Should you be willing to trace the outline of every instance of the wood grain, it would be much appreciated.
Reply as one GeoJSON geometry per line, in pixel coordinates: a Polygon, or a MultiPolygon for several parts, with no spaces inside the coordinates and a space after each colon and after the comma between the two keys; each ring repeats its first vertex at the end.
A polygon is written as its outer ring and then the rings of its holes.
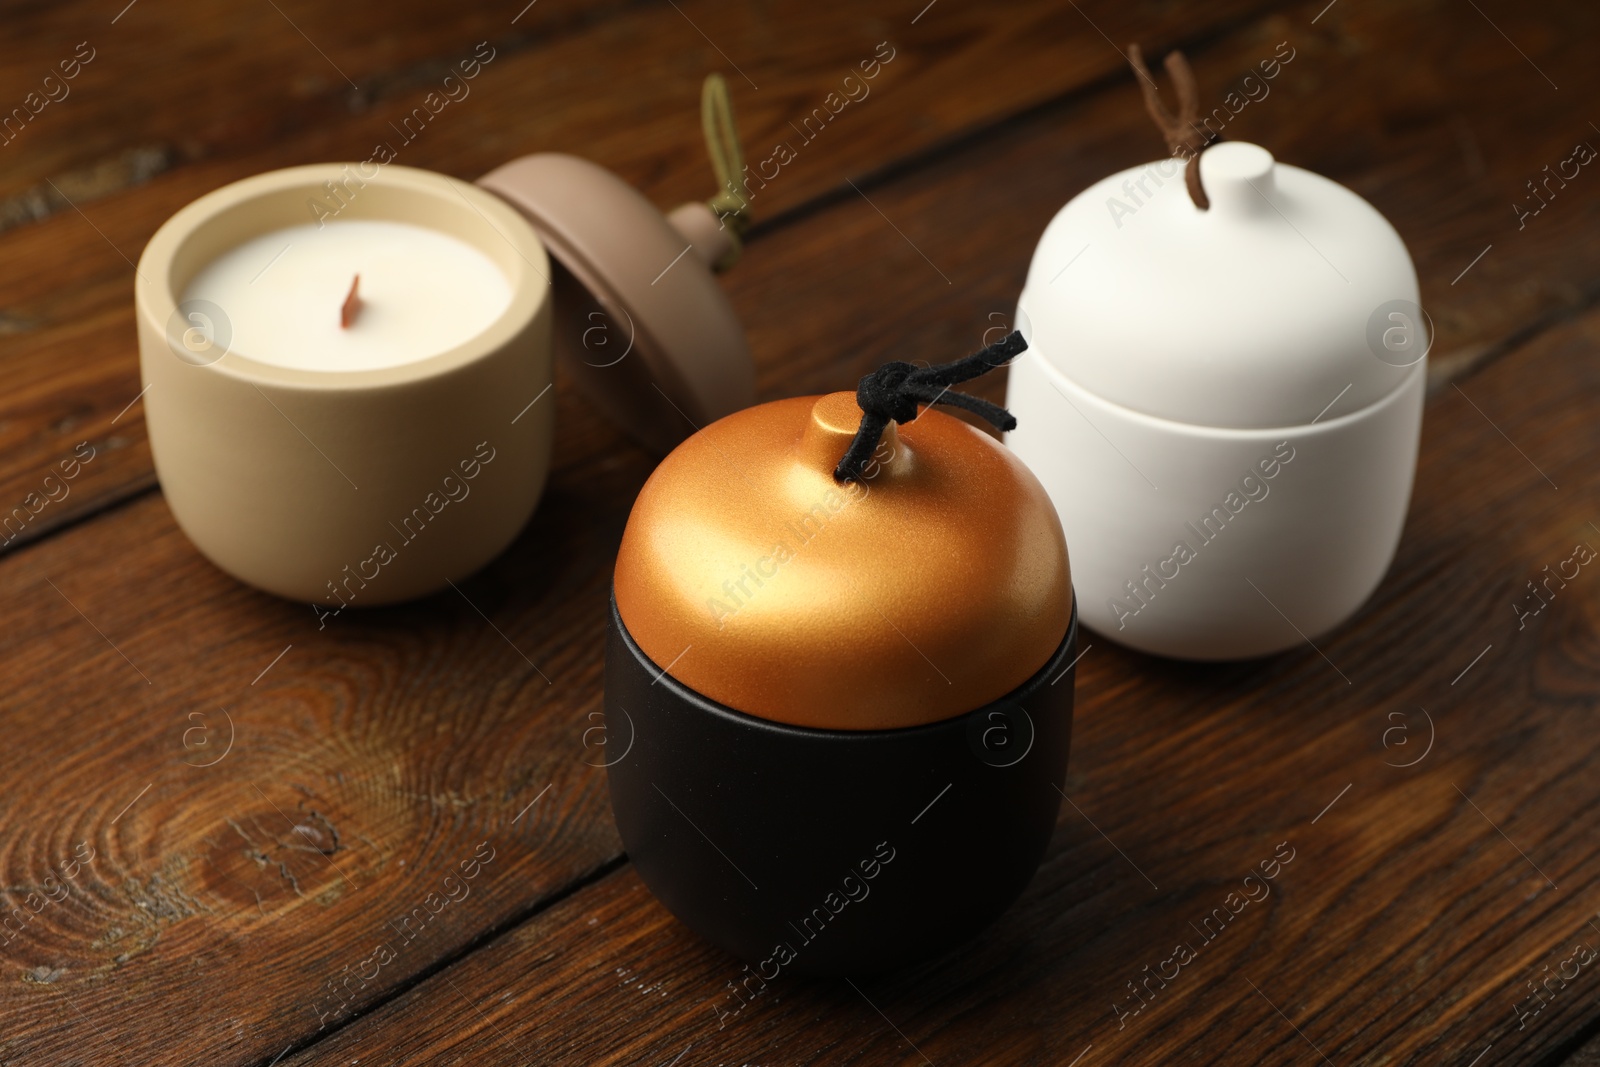
{"type": "Polygon", "coordinates": [[[1564,1061],[1569,1067],[1596,1067],[1600,1062],[1600,1039],[1593,1039],[1582,1045],[1568,1060],[1564,1061]]]}
{"type": "Polygon", "coordinates": [[[584,735],[599,698],[599,645],[612,549],[644,464],[597,461],[565,467],[536,520],[493,571],[412,607],[336,617],[320,631],[310,610],[249,591],[207,565],[178,532],[158,494],[12,555],[0,575],[0,598],[29,623],[0,635],[7,742],[0,754],[0,779],[12,784],[0,802],[0,880],[8,906],[22,905],[81,841],[95,852],[60,902],[43,907],[0,950],[0,1060],[104,1063],[90,1029],[58,1025],[71,1008],[94,1020],[122,1055],[138,1062],[260,1062],[466,947],[614,862],[619,850],[584,735]],[[429,902],[484,841],[495,854],[459,902],[429,902]],[[183,1029],[145,1024],[177,998],[186,1004],[183,1029]],[[326,984],[345,981],[347,966],[366,977],[337,999],[326,984]],[[390,930],[422,906],[421,936],[390,930]],[[361,965],[387,939],[398,958],[361,965]]]}
{"type": "Polygon", "coordinates": [[[978,941],[928,965],[854,984],[780,978],[744,1005],[729,986],[745,977],[740,965],[677,925],[626,868],[518,928],[289,1062],[610,1063],[701,1063],[866,1064],[1226,1063],[1409,1063],[1466,1063],[1491,1044],[1495,1063],[1547,1063],[1595,1020],[1596,975],[1587,969],[1520,1028],[1513,1010],[1580,942],[1596,945],[1594,880],[1600,873],[1600,784],[1593,779],[1600,578],[1586,570],[1520,632],[1510,606],[1527,579],[1583,541],[1595,546],[1600,474],[1587,458],[1600,443],[1599,311],[1587,312],[1461,385],[1561,488],[1557,492],[1452,388],[1429,403],[1417,497],[1394,570],[1362,617],[1320,645],[1350,685],[1311,647],[1255,664],[1198,667],[1143,658],[1095,637],[1081,664],[1070,798],[1045,864],[1019,904],[978,941]],[[1286,843],[1291,853],[1263,901],[1246,905],[1208,941],[1197,927],[1286,843]],[[1172,956],[1178,942],[1198,949],[1171,983],[1152,983],[1145,1006],[1126,987],[1172,956]],[[1494,646],[1456,685],[1451,682],[1490,643],[1494,646]]]}
{"type": "MultiPolygon", "coordinates": [[[[115,182],[74,195],[59,179],[138,145],[161,146],[169,157],[164,165],[124,177],[123,188],[183,163],[246,153],[408,96],[407,111],[483,39],[535,51],[583,33],[599,21],[625,17],[643,5],[627,0],[601,0],[531,7],[512,23],[518,8],[463,7],[442,20],[437,4],[405,0],[375,10],[358,5],[325,6],[287,0],[224,11],[197,5],[103,5],[70,1],[9,15],[13,31],[0,46],[0,96],[8,112],[31,92],[46,98],[27,105],[36,112],[25,125],[6,127],[0,149],[0,204],[21,201],[36,190],[47,201],[30,214],[53,214],[71,207],[49,195],[49,180],[81,204],[118,191],[115,182]],[[87,55],[71,78],[61,62],[87,55]]],[[[0,225],[22,219],[0,209],[0,225]]]]}

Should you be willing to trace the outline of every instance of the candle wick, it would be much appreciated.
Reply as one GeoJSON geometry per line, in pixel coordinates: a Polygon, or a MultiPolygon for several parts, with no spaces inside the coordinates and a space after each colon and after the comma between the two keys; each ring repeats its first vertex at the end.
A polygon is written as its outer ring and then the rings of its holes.
{"type": "Polygon", "coordinates": [[[359,279],[359,272],[353,276],[351,286],[340,310],[340,320],[341,330],[350,328],[362,306],[358,293],[359,279]]]}

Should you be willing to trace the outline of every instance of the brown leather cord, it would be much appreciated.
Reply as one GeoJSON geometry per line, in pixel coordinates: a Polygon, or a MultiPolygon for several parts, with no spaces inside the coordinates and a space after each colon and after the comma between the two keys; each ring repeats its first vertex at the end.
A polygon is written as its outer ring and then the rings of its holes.
{"type": "Polygon", "coordinates": [[[1209,200],[1200,181],[1199,162],[1201,153],[1211,144],[1221,140],[1220,134],[1212,133],[1199,125],[1199,106],[1197,86],[1192,69],[1181,51],[1168,52],[1163,64],[1176,89],[1179,111],[1176,117],[1165,106],[1138,44],[1129,44],[1128,58],[1139,79],[1147,110],[1166,140],[1169,151],[1176,156],[1186,156],[1185,183],[1194,204],[1202,210],[1209,210],[1209,200]]]}

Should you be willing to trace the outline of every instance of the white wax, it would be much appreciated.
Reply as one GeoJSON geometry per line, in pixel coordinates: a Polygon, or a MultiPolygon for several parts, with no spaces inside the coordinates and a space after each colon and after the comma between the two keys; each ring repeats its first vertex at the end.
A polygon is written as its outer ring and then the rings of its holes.
{"type": "Polygon", "coordinates": [[[494,262],[478,248],[439,231],[408,223],[380,220],[336,220],[321,226],[305,224],[269,232],[225,252],[198,272],[183,293],[183,301],[204,299],[222,308],[232,332],[228,349],[258,362],[311,371],[353,371],[399,366],[435,356],[479,334],[504,312],[511,300],[511,284],[494,262]],[[340,328],[340,310],[357,273],[361,306],[350,328],[340,328]]]}

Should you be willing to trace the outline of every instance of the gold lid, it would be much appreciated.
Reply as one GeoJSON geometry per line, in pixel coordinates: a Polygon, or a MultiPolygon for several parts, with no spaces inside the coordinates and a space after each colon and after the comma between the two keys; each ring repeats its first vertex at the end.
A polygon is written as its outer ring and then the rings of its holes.
{"type": "Polygon", "coordinates": [[[708,698],[754,716],[801,726],[842,730],[879,730],[928,724],[968,712],[1007,694],[1039,670],[1057,650],[1069,627],[1072,595],[1066,543],[1054,508],[1039,482],[1009,450],[970,425],[935,410],[924,410],[913,421],[888,427],[859,480],[839,484],[832,475],[863,417],[853,393],[770,402],[735,413],[699,431],[669,455],[646,482],[633,508],[620,547],[613,588],[622,622],[643,652],[676,680],[708,698]]]}

